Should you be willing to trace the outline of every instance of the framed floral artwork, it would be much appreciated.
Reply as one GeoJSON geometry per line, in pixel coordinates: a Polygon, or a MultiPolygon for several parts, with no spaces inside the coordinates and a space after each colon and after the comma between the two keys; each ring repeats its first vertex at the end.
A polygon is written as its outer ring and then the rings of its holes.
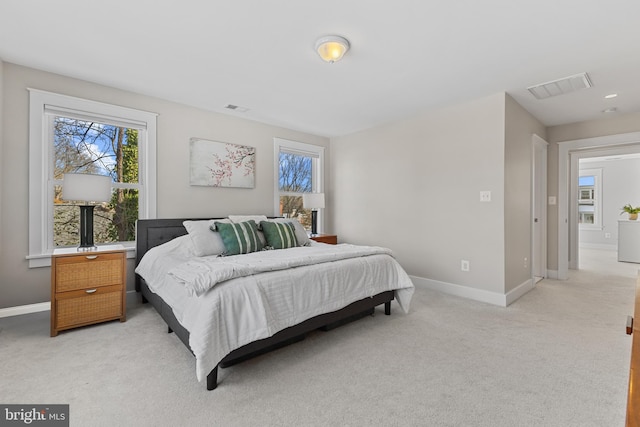
{"type": "Polygon", "coordinates": [[[190,184],[196,186],[230,187],[243,188],[255,188],[255,147],[246,146],[222,142],[191,138],[190,143],[190,184]]]}

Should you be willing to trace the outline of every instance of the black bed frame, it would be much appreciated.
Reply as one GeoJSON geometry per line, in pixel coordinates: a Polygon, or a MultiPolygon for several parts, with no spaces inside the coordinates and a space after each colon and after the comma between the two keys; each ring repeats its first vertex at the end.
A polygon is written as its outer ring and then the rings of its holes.
{"type": "MultiPolygon", "coordinates": [[[[217,377],[218,367],[224,368],[258,355],[284,346],[303,339],[307,333],[316,329],[329,330],[341,325],[374,313],[374,308],[379,305],[385,304],[385,315],[390,315],[391,302],[394,298],[394,291],[388,291],[357,301],[337,311],[316,316],[291,327],[285,329],[268,338],[250,343],[229,353],[207,376],[207,390],[214,390],[217,386],[217,377]]],[[[189,219],[161,219],[137,220],[136,243],[136,267],[147,250],[188,233],[182,224],[184,220],[204,220],[203,218],[189,219]]],[[[189,331],[180,324],[175,317],[172,310],[165,301],[156,294],[150,291],[144,279],[136,274],[135,279],[135,290],[141,293],[143,303],[150,302],[168,325],[168,333],[174,332],[191,352],[189,344],[189,331]]]]}

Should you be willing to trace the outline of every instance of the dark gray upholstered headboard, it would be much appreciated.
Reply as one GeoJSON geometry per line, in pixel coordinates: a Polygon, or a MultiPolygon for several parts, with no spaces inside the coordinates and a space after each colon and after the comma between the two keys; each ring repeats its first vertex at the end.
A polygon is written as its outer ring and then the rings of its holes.
{"type": "MultiPolygon", "coordinates": [[[[187,220],[209,220],[213,218],[176,218],[174,219],[142,219],[137,221],[136,226],[136,260],[135,265],[137,266],[144,255],[149,249],[167,242],[177,237],[188,234],[182,223],[187,220]]],[[[136,274],[136,289],[139,290],[139,278],[136,274]]]]}
{"type": "Polygon", "coordinates": [[[208,220],[213,218],[198,218],[194,219],[188,218],[178,218],[174,219],[146,219],[138,220],[136,226],[136,267],[144,255],[149,249],[167,242],[177,237],[187,234],[185,227],[183,226],[183,222],[189,220],[208,220]]]}

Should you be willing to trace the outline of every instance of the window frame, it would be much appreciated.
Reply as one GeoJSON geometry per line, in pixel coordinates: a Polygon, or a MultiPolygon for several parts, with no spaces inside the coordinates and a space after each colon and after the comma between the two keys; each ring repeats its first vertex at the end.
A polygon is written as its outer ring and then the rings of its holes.
{"type": "MultiPolygon", "coordinates": [[[[589,176],[593,176],[594,178],[593,194],[594,220],[593,224],[579,223],[579,230],[603,230],[602,213],[602,168],[590,168],[588,169],[580,169],[579,172],[578,177],[589,176]]],[[[578,184],[578,198],[577,203],[580,204],[580,187],[578,184]]],[[[580,214],[578,208],[578,216],[580,214]]]]}
{"type": "MultiPolygon", "coordinates": [[[[312,192],[324,193],[324,170],[325,164],[324,160],[326,147],[279,138],[274,138],[274,216],[280,216],[280,196],[300,196],[304,193],[288,192],[281,192],[279,186],[279,158],[282,151],[304,156],[312,157],[314,161],[312,163],[312,192]]],[[[318,209],[318,216],[317,221],[318,233],[322,233],[324,229],[324,209],[318,209]]]]}
{"type": "MultiPolygon", "coordinates": [[[[53,148],[51,130],[52,112],[71,115],[75,117],[85,117],[93,120],[124,125],[142,130],[138,143],[139,181],[139,218],[156,218],[156,138],[157,114],[125,107],[29,88],[29,253],[27,257],[30,268],[51,266],[51,255],[54,249],[53,244],[53,190],[55,182],[53,178],[53,148]]],[[[135,241],[119,242],[132,252],[135,248],[135,241]]]]}

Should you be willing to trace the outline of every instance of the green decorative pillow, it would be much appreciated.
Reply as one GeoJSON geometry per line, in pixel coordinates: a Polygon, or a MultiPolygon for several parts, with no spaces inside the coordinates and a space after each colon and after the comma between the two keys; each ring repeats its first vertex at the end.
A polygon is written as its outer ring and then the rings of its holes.
{"type": "Polygon", "coordinates": [[[232,223],[214,222],[215,228],[220,234],[226,250],[225,255],[245,254],[262,250],[263,246],[258,235],[257,226],[253,220],[237,223],[232,223]]]}
{"type": "Polygon", "coordinates": [[[276,222],[262,221],[261,226],[268,246],[272,247],[275,249],[284,249],[298,246],[294,225],[290,222],[276,222]]]}

